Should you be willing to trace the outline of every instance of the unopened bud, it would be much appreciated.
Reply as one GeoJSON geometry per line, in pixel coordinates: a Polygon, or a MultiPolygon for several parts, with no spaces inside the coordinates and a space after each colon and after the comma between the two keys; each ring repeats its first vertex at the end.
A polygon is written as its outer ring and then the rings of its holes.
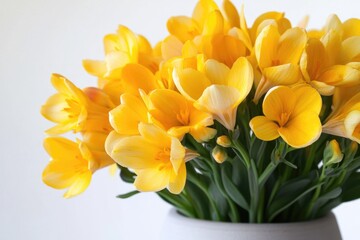
{"type": "Polygon", "coordinates": [[[223,163],[228,157],[228,155],[225,149],[224,150],[221,146],[217,145],[212,151],[212,156],[217,163],[223,163]]]}
{"type": "Polygon", "coordinates": [[[231,142],[228,136],[224,135],[220,136],[219,136],[216,141],[217,144],[225,148],[227,148],[231,146],[231,142]]]}
{"type": "Polygon", "coordinates": [[[335,140],[331,140],[326,146],[324,150],[323,156],[324,158],[324,164],[326,165],[330,165],[341,162],[342,158],[343,160],[343,155],[341,151],[340,147],[337,141],[335,140]]]}

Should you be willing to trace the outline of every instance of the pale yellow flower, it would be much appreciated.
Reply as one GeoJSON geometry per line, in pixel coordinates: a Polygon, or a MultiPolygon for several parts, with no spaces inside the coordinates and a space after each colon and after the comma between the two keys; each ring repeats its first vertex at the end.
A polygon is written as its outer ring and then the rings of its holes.
{"type": "Polygon", "coordinates": [[[297,87],[292,89],[286,86],[279,86],[271,89],[265,96],[263,104],[263,111],[265,116],[258,116],[251,119],[250,126],[257,138],[266,141],[276,140],[279,136],[288,144],[295,148],[301,148],[310,145],[318,139],[322,130],[319,114],[321,109],[322,103],[321,97],[316,90],[310,87],[297,87]]]}
{"type": "Polygon", "coordinates": [[[252,66],[246,58],[239,58],[230,69],[224,64],[218,62],[218,61],[210,59],[206,61],[202,72],[199,71],[192,68],[175,69],[173,74],[174,82],[179,92],[189,100],[194,102],[194,106],[201,110],[211,113],[216,120],[217,120],[228,129],[233,130],[235,126],[236,114],[236,110],[238,106],[246,97],[252,88],[253,82],[253,73],[252,66]]]}
{"type": "Polygon", "coordinates": [[[183,190],[186,180],[186,169],[185,164],[186,160],[186,149],[183,147],[178,139],[169,135],[163,129],[150,124],[139,123],[139,128],[140,136],[131,136],[127,137],[119,136],[116,132],[112,132],[107,139],[106,146],[107,153],[120,165],[134,170],[137,176],[134,183],[135,187],[141,191],[159,191],[167,187],[171,193],[178,194],[183,190]]]}

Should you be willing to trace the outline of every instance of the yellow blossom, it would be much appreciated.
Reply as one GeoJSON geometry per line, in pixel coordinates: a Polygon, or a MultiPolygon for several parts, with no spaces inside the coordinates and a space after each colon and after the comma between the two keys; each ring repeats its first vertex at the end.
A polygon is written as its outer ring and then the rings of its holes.
{"type": "Polygon", "coordinates": [[[330,134],[347,138],[360,143],[360,98],[359,87],[354,89],[357,90],[355,95],[348,95],[351,89],[337,89],[334,94],[333,99],[333,111],[326,120],[323,129],[324,132],[330,134]]]}
{"type": "Polygon", "coordinates": [[[221,146],[225,148],[227,148],[231,146],[232,145],[231,141],[228,136],[224,135],[219,136],[216,140],[216,143],[221,146]]]}
{"type": "Polygon", "coordinates": [[[150,106],[149,112],[151,116],[152,121],[156,124],[167,130],[169,134],[180,139],[187,133],[189,133],[199,142],[207,141],[213,138],[216,133],[215,129],[208,127],[214,124],[213,123],[212,115],[208,113],[199,110],[194,107],[192,103],[179,93],[171,90],[162,90],[154,90],[149,94],[150,106]]]}
{"type": "Polygon", "coordinates": [[[216,162],[221,164],[222,163],[228,158],[228,155],[225,149],[224,150],[221,146],[217,145],[212,151],[212,156],[216,162]]]}
{"type": "Polygon", "coordinates": [[[254,100],[256,103],[271,87],[281,85],[292,85],[299,81],[301,78],[300,70],[298,64],[307,40],[306,34],[304,30],[299,28],[291,28],[287,30],[282,34],[280,34],[278,27],[273,25],[267,25],[261,32],[257,38],[255,44],[255,53],[259,68],[262,72],[262,78],[256,88],[254,100]]]}
{"type": "Polygon", "coordinates": [[[319,117],[319,113],[321,109],[322,103],[321,97],[316,90],[310,87],[304,87],[290,88],[286,86],[279,86],[271,89],[265,96],[263,104],[263,111],[265,116],[258,116],[251,119],[250,126],[257,138],[266,141],[277,139],[280,135],[286,143],[295,148],[300,148],[308,146],[318,139],[322,131],[321,124],[319,117]]]}
{"type": "Polygon", "coordinates": [[[79,141],[76,143],[61,137],[49,137],[44,140],[44,147],[51,157],[51,160],[43,172],[42,177],[44,183],[56,189],[68,189],[64,195],[65,198],[73,197],[83,192],[89,185],[93,174],[96,170],[114,163],[111,159],[103,154],[98,155],[99,149],[94,151],[86,143],[79,141]]]}
{"type": "Polygon", "coordinates": [[[238,106],[246,97],[252,88],[253,80],[253,73],[252,66],[246,58],[239,58],[230,69],[224,64],[218,62],[218,61],[210,59],[205,62],[203,72],[190,68],[182,68],[174,69],[173,76],[174,82],[177,88],[183,96],[185,96],[188,100],[193,101],[196,108],[213,114],[213,118],[217,120],[228,129],[233,130],[235,126],[236,114],[236,110],[238,106]]]}
{"type": "Polygon", "coordinates": [[[184,189],[186,178],[186,169],[185,164],[186,160],[186,149],[183,147],[178,139],[169,135],[162,129],[150,124],[140,123],[139,128],[140,136],[120,137],[115,131],[110,134],[106,143],[106,149],[108,154],[120,165],[134,170],[137,176],[134,183],[135,187],[141,191],[159,191],[167,187],[169,191],[175,194],[179,194],[184,189]]]}
{"type": "Polygon", "coordinates": [[[53,122],[57,123],[57,126],[51,128],[46,131],[49,134],[60,134],[72,130],[76,132],[89,130],[92,131],[101,131],[108,132],[112,129],[107,119],[108,111],[114,106],[108,97],[108,96],[98,89],[89,89],[82,91],[61,75],[53,74],[51,78],[52,83],[58,92],[57,94],[52,95],[42,107],[41,112],[44,117],[53,122]]]}

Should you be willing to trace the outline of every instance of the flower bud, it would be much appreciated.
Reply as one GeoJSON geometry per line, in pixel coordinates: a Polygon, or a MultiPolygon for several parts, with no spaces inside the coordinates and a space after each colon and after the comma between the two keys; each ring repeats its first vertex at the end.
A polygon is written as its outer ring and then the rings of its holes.
{"type": "Polygon", "coordinates": [[[223,163],[228,157],[227,153],[221,146],[217,145],[212,151],[212,156],[218,164],[219,163],[223,163]]]}
{"type": "Polygon", "coordinates": [[[325,165],[330,165],[341,162],[342,158],[343,160],[343,155],[341,151],[340,147],[337,141],[335,140],[331,140],[326,146],[324,150],[323,156],[324,158],[323,160],[325,165]]]}
{"type": "Polygon", "coordinates": [[[217,144],[225,148],[229,147],[231,146],[231,142],[229,138],[227,137],[229,136],[223,135],[221,136],[219,136],[216,141],[217,144]]]}

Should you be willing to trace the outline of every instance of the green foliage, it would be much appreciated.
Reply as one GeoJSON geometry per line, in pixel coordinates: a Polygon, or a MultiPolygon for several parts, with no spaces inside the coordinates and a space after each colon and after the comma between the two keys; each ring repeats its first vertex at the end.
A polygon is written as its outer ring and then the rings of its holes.
{"type": "MultiPolygon", "coordinates": [[[[254,105],[250,115],[248,107],[253,105],[249,103],[239,106],[238,115],[239,125],[232,133],[216,122],[214,126],[217,130],[219,135],[227,135],[231,140],[231,147],[224,148],[229,158],[221,164],[217,163],[211,156],[212,149],[216,147],[216,138],[204,144],[197,143],[188,133],[181,142],[187,148],[195,151],[201,155],[187,163],[187,181],[183,192],[177,195],[172,194],[166,189],[157,193],[163,200],[177,208],[180,213],[188,217],[217,221],[262,223],[267,222],[288,222],[309,220],[323,216],[341,203],[360,198],[360,153],[357,148],[357,144],[343,138],[334,138],[339,142],[343,157],[323,164],[324,154],[329,158],[330,150],[324,146],[335,137],[323,133],[318,140],[306,148],[296,149],[290,147],[281,140],[266,142],[257,139],[249,129],[247,117],[261,113],[254,105]]],[[[120,176],[124,182],[132,183],[136,175],[126,168],[120,167],[120,176]]],[[[126,198],[138,193],[134,191],[117,197],[126,198]]]]}

